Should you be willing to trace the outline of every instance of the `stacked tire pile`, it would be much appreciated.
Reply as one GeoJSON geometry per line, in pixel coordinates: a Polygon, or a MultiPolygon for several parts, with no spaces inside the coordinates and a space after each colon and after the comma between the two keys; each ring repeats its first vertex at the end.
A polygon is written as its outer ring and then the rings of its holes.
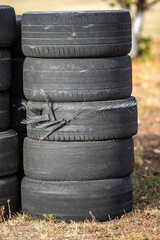
{"type": "Polygon", "coordinates": [[[17,14],[16,19],[16,37],[14,43],[14,44],[11,49],[11,54],[12,58],[11,63],[12,81],[11,88],[11,128],[15,130],[18,134],[19,142],[19,156],[20,162],[19,173],[20,181],[23,176],[24,176],[23,165],[23,143],[24,139],[26,136],[26,127],[25,125],[21,123],[24,118],[25,120],[26,116],[25,108],[22,103],[26,100],[25,99],[23,92],[23,68],[24,56],[22,51],[21,40],[21,16],[17,14]]]}
{"type": "Polygon", "coordinates": [[[0,216],[4,214],[7,215],[11,212],[16,212],[18,209],[19,200],[18,202],[19,195],[18,190],[19,186],[17,176],[15,175],[18,171],[19,166],[18,151],[18,136],[16,132],[10,128],[10,103],[9,90],[11,83],[11,53],[10,48],[14,43],[16,24],[15,17],[15,13],[13,8],[8,6],[0,6],[0,216]]]}
{"type": "Polygon", "coordinates": [[[41,217],[45,214],[51,214],[60,219],[71,220],[82,220],[91,218],[92,214],[101,221],[121,215],[132,210],[132,185],[130,175],[134,166],[134,152],[132,136],[137,133],[137,102],[134,97],[130,97],[132,90],[132,70],[130,57],[125,55],[129,53],[131,46],[131,19],[128,11],[92,11],[90,12],[69,12],[25,13],[22,18],[22,47],[24,55],[28,57],[24,61],[24,94],[28,100],[27,107],[27,137],[24,142],[24,170],[26,175],[23,179],[21,187],[22,195],[22,208],[25,213],[41,217]]]}

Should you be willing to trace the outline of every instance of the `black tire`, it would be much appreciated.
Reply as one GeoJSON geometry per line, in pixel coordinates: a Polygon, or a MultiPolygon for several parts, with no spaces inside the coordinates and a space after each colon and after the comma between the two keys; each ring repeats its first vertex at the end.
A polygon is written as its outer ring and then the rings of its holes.
{"type": "Polygon", "coordinates": [[[131,18],[128,10],[118,10],[116,11],[97,11],[75,12],[31,12],[23,14],[22,19],[22,49],[25,56],[51,58],[60,58],[83,57],[119,56],[125,55],[130,52],[131,46],[131,18]]]}
{"type": "Polygon", "coordinates": [[[1,92],[0,95],[0,132],[5,131],[9,129],[10,121],[10,103],[9,94],[6,92],[1,92]]]}
{"type": "Polygon", "coordinates": [[[23,148],[24,140],[27,136],[27,133],[20,133],[18,134],[19,140],[19,153],[20,165],[20,169],[23,169],[21,167],[23,163],[23,148]]]}
{"type": "Polygon", "coordinates": [[[24,176],[25,176],[24,172],[23,161],[23,148],[24,138],[28,136],[27,135],[26,133],[20,133],[18,134],[19,140],[19,168],[18,177],[20,181],[21,181],[24,176]]]}
{"type": "Polygon", "coordinates": [[[9,49],[5,48],[1,48],[0,51],[0,92],[3,91],[8,90],[11,84],[11,54],[9,49]]]}
{"type": "Polygon", "coordinates": [[[16,30],[16,20],[14,8],[10,7],[11,6],[0,5],[0,47],[5,47],[12,46],[15,40],[16,30]]]}
{"type": "Polygon", "coordinates": [[[10,177],[0,178],[0,209],[3,205],[5,208],[5,216],[9,214],[9,209],[8,205],[7,200],[10,200],[9,204],[11,212],[14,213],[18,211],[19,209],[19,185],[17,177],[13,176],[10,177]]]}
{"type": "Polygon", "coordinates": [[[10,112],[11,120],[10,119],[11,123],[11,125],[10,123],[12,129],[13,129],[19,133],[24,133],[28,130],[26,130],[26,125],[25,125],[20,122],[26,118],[26,111],[25,107],[21,104],[23,100],[24,101],[25,100],[24,96],[12,96],[11,101],[11,106],[10,104],[11,110],[10,109],[11,114],[10,112]]]}
{"type": "MultiPolygon", "coordinates": [[[[137,133],[137,107],[135,97],[131,97],[123,100],[105,101],[94,102],[60,103],[49,103],[49,108],[47,103],[37,102],[28,102],[27,107],[27,118],[36,119],[40,116],[42,122],[46,118],[48,119],[55,117],[57,121],[61,121],[62,122],[48,127],[41,128],[42,124],[33,123],[27,124],[27,133],[28,137],[35,139],[47,140],[70,141],[87,141],[91,140],[92,141],[113,139],[130,137],[137,133]],[[51,111],[55,112],[52,116],[51,111]],[[48,109],[50,108],[50,112],[48,109]],[[73,119],[70,121],[68,120],[73,119]]],[[[45,122],[47,123],[51,124],[50,120],[45,122]]]]}
{"type": "Polygon", "coordinates": [[[7,130],[9,131],[1,132],[0,133],[0,177],[8,176],[13,174],[17,172],[19,168],[19,150],[18,139],[18,135],[15,131],[11,130],[7,130]]]}
{"type": "Polygon", "coordinates": [[[134,153],[133,142],[132,138],[120,140],[105,141],[89,142],[63,142],[45,141],[41,142],[37,140],[26,138],[24,142],[24,169],[26,176],[33,179],[42,180],[60,181],[65,180],[67,181],[72,180],[92,180],[112,178],[116,178],[126,176],[133,172],[134,164],[134,153]]]}
{"type": "Polygon", "coordinates": [[[11,62],[12,70],[12,77],[11,94],[13,95],[20,96],[24,95],[23,92],[23,66],[24,58],[13,58],[11,62]]]}
{"type": "Polygon", "coordinates": [[[79,221],[87,219],[91,219],[90,210],[97,220],[102,221],[107,220],[109,216],[112,218],[121,216],[124,212],[128,212],[132,210],[132,187],[131,178],[127,177],[115,179],[88,181],[43,181],[33,180],[26,177],[23,178],[21,187],[22,207],[23,212],[31,215],[32,216],[36,216],[43,217],[44,214],[48,215],[52,215],[60,219],[67,220],[65,221],[74,220],[79,221]]]}
{"type": "Polygon", "coordinates": [[[11,49],[12,57],[15,58],[24,58],[24,53],[23,55],[22,49],[21,38],[22,40],[21,31],[21,22],[22,16],[20,15],[16,15],[16,38],[14,44],[11,49]]]}
{"type": "Polygon", "coordinates": [[[45,101],[44,96],[42,95],[40,90],[43,89],[51,101],[63,102],[68,101],[96,101],[105,100],[120,99],[130,97],[132,90],[132,71],[131,60],[129,56],[122,56],[124,57],[104,58],[100,58],[68,59],[46,59],[30,58],[26,58],[24,64],[24,93],[26,98],[30,100],[37,101],[45,101]]]}

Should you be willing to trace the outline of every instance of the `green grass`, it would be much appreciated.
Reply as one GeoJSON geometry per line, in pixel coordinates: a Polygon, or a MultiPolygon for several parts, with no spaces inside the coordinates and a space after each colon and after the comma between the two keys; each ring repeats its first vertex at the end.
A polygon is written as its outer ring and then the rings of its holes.
{"type": "Polygon", "coordinates": [[[152,168],[148,170],[143,170],[140,168],[138,168],[132,175],[133,184],[133,188],[134,198],[135,208],[140,209],[138,208],[143,209],[148,205],[154,207],[160,205],[160,171],[158,170],[152,169],[152,168]]]}

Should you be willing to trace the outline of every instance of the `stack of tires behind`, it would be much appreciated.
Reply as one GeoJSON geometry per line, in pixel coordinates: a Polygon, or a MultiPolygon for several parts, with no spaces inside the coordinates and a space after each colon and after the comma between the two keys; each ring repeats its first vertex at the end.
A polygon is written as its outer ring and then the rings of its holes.
{"type": "Polygon", "coordinates": [[[13,44],[15,39],[16,24],[15,17],[15,13],[13,8],[9,6],[0,6],[0,215],[4,215],[6,216],[12,212],[16,212],[18,209],[19,199],[18,201],[19,196],[18,189],[18,180],[16,175],[15,175],[18,171],[19,167],[18,150],[18,136],[16,132],[10,128],[10,98],[8,90],[9,90],[11,83],[11,53],[10,48],[13,44]]]}
{"type": "Polygon", "coordinates": [[[22,47],[24,55],[28,57],[24,61],[24,94],[28,100],[27,107],[27,137],[24,142],[24,170],[26,175],[23,179],[21,187],[22,195],[22,210],[32,215],[41,217],[45,214],[51,214],[59,219],[70,220],[82,220],[91,218],[93,214],[97,220],[101,221],[121,215],[132,210],[132,184],[130,176],[134,166],[134,152],[132,136],[137,133],[137,103],[135,97],[130,97],[132,90],[132,73],[131,60],[128,55],[131,47],[131,21],[129,11],[121,11],[62,12],[25,13],[22,18],[22,47]]]}
{"type": "Polygon", "coordinates": [[[23,68],[24,56],[22,51],[21,38],[21,16],[17,14],[16,19],[16,36],[14,44],[11,49],[11,58],[12,56],[11,63],[11,73],[12,77],[11,92],[10,90],[11,96],[11,105],[10,103],[11,111],[11,128],[15,130],[18,134],[19,142],[19,158],[20,162],[19,171],[19,175],[20,181],[24,175],[23,166],[23,143],[24,139],[26,136],[26,126],[20,122],[24,119],[26,118],[26,113],[25,108],[22,103],[26,100],[25,99],[23,92],[23,68]]]}

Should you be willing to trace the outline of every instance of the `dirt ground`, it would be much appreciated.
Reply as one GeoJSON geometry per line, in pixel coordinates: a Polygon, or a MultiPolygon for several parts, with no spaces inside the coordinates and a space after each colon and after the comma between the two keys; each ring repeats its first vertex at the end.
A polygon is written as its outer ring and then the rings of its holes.
{"type": "MultiPolygon", "coordinates": [[[[78,11],[83,10],[104,10],[109,8],[109,7],[107,3],[108,0],[105,1],[101,0],[55,0],[45,0],[47,1],[41,0],[1,0],[0,2],[1,4],[5,4],[13,6],[15,9],[17,14],[21,14],[27,11],[69,11],[74,10],[78,11]]],[[[118,7],[119,6],[115,7],[118,8],[118,7]]]]}
{"type": "Polygon", "coordinates": [[[137,136],[134,137],[135,141],[135,145],[139,144],[141,146],[143,153],[143,163],[153,166],[155,168],[160,167],[160,107],[159,103],[160,89],[160,61],[156,59],[148,63],[145,63],[137,61],[133,61],[133,94],[136,98],[140,100],[138,108],[139,109],[138,114],[138,123],[139,123],[137,136]]]}
{"type": "Polygon", "coordinates": [[[138,118],[139,128],[137,136],[135,136],[135,145],[140,146],[143,153],[143,161],[144,165],[149,167],[160,168],[160,106],[159,102],[160,98],[160,28],[159,24],[160,20],[159,12],[160,8],[160,4],[158,4],[147,13],[145,14],[142,34],[146,37],[150,37],[152,39],[151,48],[151,53],[152,55],[151,60],[138,59],[133,61],[133,94],[137,99],[141,99],[138,107],[139,111],[138,118]]]}

